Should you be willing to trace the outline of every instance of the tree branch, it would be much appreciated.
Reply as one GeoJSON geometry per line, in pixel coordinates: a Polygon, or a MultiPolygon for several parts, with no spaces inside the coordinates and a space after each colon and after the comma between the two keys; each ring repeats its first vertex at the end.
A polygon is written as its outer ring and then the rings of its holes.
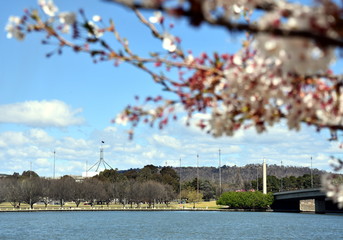
{"type": "MultiPolygon", "coordinates": [[[[244,23],[234,22],[227,19],[223,17],[219,17],[215,19],[206,17],[203,13],[201,8],[197,8],[198,11],[194,11],[191,6],[188,11],[182,8],[171,8],[163,6],[163,1],[156,1],[150,4],[141,4],[134,1],[114,0],[102,0],[108,2],[117,3],[121,5],[129,8],[133,10],[137,9],[152,10],[158,10],[166,13],[173,16],[180,17],[184,17],[189,19],[192,24],[197,26],[205,22],[209,24],[214,26],[218,26],[226,28],[230,32],[242,32],[246,31],[255,34],[262,33],[282,37],[298,37],[310,39],[316,42],[321,45],[326,46],[331,46],[336,47],[343,48],[343,40],[339,38],[336,38],[306,30],[291,30],[279,28],[277,27],[265,29],[259,27],[255,24],[249,23],[244,23]]],[[[267,1],[265,4],[261,4],[255,7],[258,9],[266,11],[270,11],[274,9],[275,5],[267,1]]]]}

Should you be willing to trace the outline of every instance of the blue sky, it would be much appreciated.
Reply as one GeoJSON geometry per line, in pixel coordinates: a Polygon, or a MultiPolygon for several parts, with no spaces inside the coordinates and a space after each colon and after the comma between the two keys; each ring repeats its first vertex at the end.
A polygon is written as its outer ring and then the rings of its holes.
{"type": "MultiPolygon", "coordinates": [[[[0,173],[21,172],[30,168],[43,176],[53,176],[53,151],[56,150],[56,175],[74,174],[79,175],[99,159],[99,149],[101,141],[105,141],[104,148],[105,159],[113,168],[124,169],[142,167],[147,164],[178,166],[181,157],[183,166],[196,166],[196,155],[199,154],[199,164],[203,166],[218,166],[218,148],[222,153],[222,164],[242,166],[251,163],[261,163],[264,157],[269,164],[279,164],[282,160],[284,165],[310,166],[310,158],[313,157],[313,166],[320,169],[330,170],[328,163],[329,156],[334,155],[340,157],[342,150],[338,148],[338,142],[327,142],[328,132],[316,133],[313,128],[304,127],[300,132],[291,132],[282,124],[268,130],[267,134],[257,135],[253,129],[239,132],[232,138],[214,138],[192,127],[185,127],[182,120],[173,123],[162,131],[141,125],[136,131],[134,140],[129,141],[125,128],[112,124],[111,121],[127,104],[134,103],[134,96],[138,95],[143,97],[161,94],[160,88],[145,73],[124,64],[114,67],[112,62],[95,64],[86,55],[65,51],[62,56],[44,57],[52,48],[40,44],[41,35],[37,34],[30,35],[22,42],[7,38],[4,29],[0,37],[1,63],[0,82],[0,173]]],[[[161,43],[151,38],[149,30],[139,22],[133,14],[123,8],[97,0],[89,0],[86,4],[81,0],[67,1],[55,1],[61,11],[76,11],[82,7],[88,16],[101,15],[105,20],[112,17],[121,35],[128,39],[133,50],[142,54],[155,50],[162,51],[161,43]]],[[[233,53],[240,43],[240,35],[231,35],[220,29],[214,29],[204,26],[198,29],[190,28],[186,22],[177,20],[174,34],[181,36],[184,49],[192,49],[195,55],[204,51],[208,52],[233,53]]],[[[37,0],[17,0],[8,2],[1,8],[0,21],[3,30],[10,15],[21,16],[25,8],[37,7],[37,0]]],[[[153,13],[146,13],[147,17],[153,13]]]]}

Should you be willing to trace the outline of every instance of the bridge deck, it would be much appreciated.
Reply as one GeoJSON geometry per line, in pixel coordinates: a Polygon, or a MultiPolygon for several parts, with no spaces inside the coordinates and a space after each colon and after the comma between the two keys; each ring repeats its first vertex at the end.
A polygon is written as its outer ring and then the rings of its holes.
{"type": "Polygon", "coordinates": [[[297,200],[302,199],[300,200],[311,199],[317,199],[321,198],[322,199],[326,197],[326,196],[325,192],[322,192],[320,188],[316,188],[314,189],[307,189],[292,191],[283,192],[275,193],[273,194],[275,200],[283,200],[292,199],[297,200]]]}

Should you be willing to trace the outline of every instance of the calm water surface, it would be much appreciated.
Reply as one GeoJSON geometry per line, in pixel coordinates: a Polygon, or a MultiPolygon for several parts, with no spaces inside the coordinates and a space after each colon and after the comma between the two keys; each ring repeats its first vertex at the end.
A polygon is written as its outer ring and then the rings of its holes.
{"type": "Polygon", "coordinates": [[[89,240],[102,239],[142,239],[146,240],[151,239],[328,239],[332,240],[343,239],[343,215],[326,215],[283,213],[253,212],[196,212],[192,211],[178,212],[120,212],[44,212],[0,213],[0,240],[18,240],[22,239],[29,240],[41,240],[56,239],[60,240],[81,239],[89,240]]]}

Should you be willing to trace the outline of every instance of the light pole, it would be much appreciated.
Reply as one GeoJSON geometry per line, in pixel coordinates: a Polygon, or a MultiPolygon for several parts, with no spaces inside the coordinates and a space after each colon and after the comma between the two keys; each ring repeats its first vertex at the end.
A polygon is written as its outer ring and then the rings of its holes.
{"type": "Polygon", "coordinates": [[[199,188],[199,156],[197,153],[197,198],[198,200],[199,188]]]}
{"type": "Polygon", "coordinates": [[[259,175],[260,167],[261,166],[257,165],[256,170],[256,191],[260,190],[259,189],[259,175]]]}
{"type": "Polygon", "coordinates": [[[312,162],[312,155],[310,159],[311,159],[311,166],[310,170],[311,174],[311,188],[313,188],[313,175],[312,162]]]}
{"type": "Polygon", "coordinates": [[[179,176],[179,190],[180,200],[180,204],[182,204],[182,200],[181,189],[181,159],[180,157],[180,161],[179,176]]]}
{"type": "Polygon", "coordinates": [[[30,161],[30,172],[29,176],[30,182],[30,200],[29,198],[30,209],[33,209],[31,208],[32,204],[32,180],[31,182],[32,176],[32,161],[30,161]]]}
{"type": "MultiPolygon", "coordinates": [[[[279,192],[281,192],[283,187],[282,176],[280,176],[280,187],[279,192]]],[[[284,172],[282,171],[283,163],[281,159],[281,161],[281,172],[284,172]]]]}
{"type": "Polygon", "coordinates": [[[263,194],[267,194],[267,170],[266,161],[267,160],[263,159],[263,170],[262,168],[263,176],[263,194]]]}
{"type": "Polygon", "coordinates": [[[54,157],[53,170],[53,179],[55,179],[55,156],[56,152],[54,149],[53,155],[54,153],[54,157]]]}
{"type": "Polygon", "coordinates": [[[221,195],[222,189],[221,173],[221,151],[219,148],[219,195],[221,195]]]}

